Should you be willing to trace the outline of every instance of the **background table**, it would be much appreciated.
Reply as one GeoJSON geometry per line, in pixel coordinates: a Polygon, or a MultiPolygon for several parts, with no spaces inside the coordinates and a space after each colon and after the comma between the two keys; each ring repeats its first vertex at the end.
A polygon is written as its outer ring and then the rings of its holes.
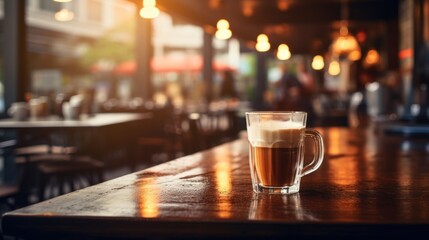
{"type": "Polygon", "coordinates": [[[51,144],[51,140],[52,134],[59,134],[64,145],[70,144],[74,145],[77,144],[80,151],[101,160],[105,159],[110,150],[120,148],[125,146],[130,147],[134,145],[138,134],[142,133],[140,130],[144,128],[144,120],[150,119],[150,114],[124,113],[100,113],[92,116],[84,117],[78,120],[67,120],[54,116],[37,119],[30,119],[26,121],[18,121],[11,119],[0,119],[0,130],[9,130],[17,131],[18,146],[31,145],[26,138],[29,137],[31,141],[37,142],[40,139],[47,144],[51,144]]]}
{"type": "Polygon", "coordinates": [[[72,193],[5,214],[2,219],[3,232],[8,235],[41,238],[52,237],[85,238],[121,238],[125,239],[142,238],[258,238],[269,239],[273,237],[328,238],[343,236],[350,238],[375,237],[379,238],[428,236],[429,230],[429,142],[425,139],[408,139],[396,136],[386,136],[374,129],[319,128],[324,137],[326,150],[324,162],[319,170],[303,178],[300,193],[288,196],[274,195],[257,195],[252,192],[248,163],[247,142],[239,140],[115,179],[72,193]]]}

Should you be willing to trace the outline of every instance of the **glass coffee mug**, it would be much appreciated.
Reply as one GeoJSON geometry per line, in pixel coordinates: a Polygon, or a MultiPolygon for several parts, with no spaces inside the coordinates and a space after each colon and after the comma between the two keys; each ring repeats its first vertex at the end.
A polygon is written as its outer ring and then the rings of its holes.
{"type": "Polygon", "coordinates": [[[256,112],[246,112],[247,131],[249,143],[249,159],[253,189],[257,193],[271,193],[288,194],[297,193],[300,188],[300,182],[302,177],[318,169],[323,161],[324,149],[322,136],[315,130],[306,128],[307,112],[256,112]],[[313,161],[304,166],[305,138],[311,139],[315,146],[313,161]]]}

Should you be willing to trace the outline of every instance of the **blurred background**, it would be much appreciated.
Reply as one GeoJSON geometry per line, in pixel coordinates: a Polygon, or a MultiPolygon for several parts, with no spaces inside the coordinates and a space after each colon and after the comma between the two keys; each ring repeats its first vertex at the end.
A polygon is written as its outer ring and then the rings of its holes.
{"type": "MultiPolygon", "coordinates": [[[[258,1],[254,0],[232,1],[211,0],[203,1],[182,0],[178,1],[76,0],[71,1],[39,0],[28,0],[15,3],[1,2],[0,15],[3,19],[1,40],[5,46],[0,56],[2,66],[0,100],[0,111],[4,116],[12,102],[27,100],[39,96],[54,98],[60,93],[71,95],[84,89],[91,89],[94,93],[96,111],[109,111],[116,107],[129,107],[149,100],[161,105],[168,101],[178,108],[192,104],[207,103],[225,98],[222,92],[223,72],[230,71],[233,78],[234,96],[243,107],[257,109],[276,109],[281,101],[280,80],[285,70],[305,82],[314,114],[314,123],[321,125],[350,125],[349,114],[353,95],[355,100],[366,99],[366,92],[379,91],[376,85],[368,89],[369,84],[376,82],[394,93],[387,103],[380,103],[380,99],[374,101],[373,117],[395,117],[410,118],[422,112],[419,108],[424,90],[420,90],[421,77],[427,64],[427,57],[420,57],[427,48],[428,41],[427,0],[343,0],[303,1],[281,0],[258,1]],[[140,14],[145,2],[156,6],[160,13],[152,19],[143,18],[140,14]],[[216,34],[219,19],[225,19],[231,36],[226,38],[216,34]],[[269,50],[257,51],[258,34],[264,34],[270,45],[269,50]],[[286,49],[286,53],[281,52],[278,57],[279,49],[286,49]],[[8,13],[14,11],[13,16],[7,17],[8,13]],[[7,5],[17,5],[6,9],[7,5]]],[[[363,104],[358,105],[358,109],[367,113],[363,104]]]]}
{"type": "MultiPolygon", "coordinates": [[[[23,147],[21,133],[10,133],[10,124],[19,124],[37,119],[36,124],[45,121],[48,127],[52,120],[86,120],[94,116],[103,118],[103,114],[134,113],[149,113],[151,118],[135,128],[133,133],[117,140],[113,145],[135,136],[136,153],[133,157],[147,166],[199,151],[238,138],[245,127],[244,112],[252,110],[299,110],[309,112],[308,127],[365,127],[374,123],[392,123],[409,126],[418,126],[417,133],[429,134],[429,0],[157,0],[0,0],[0,41],[2,45],[0,53],[0,131],[3,155],[10,153],[0,168],[7,181],[19,181],[14,165],[19,147],[23,147]],[[32,110],[41,102],[48,106],[42,114],[32,110]],[[30,115],[13,113],[28,106],[30,115]],[[68,109],[75,105],[80,108],[72,117],[68,109]],[[18,140],[16,145],[7,145],[11,140],[18,140]]],[[[111,149],[105,147],[105,155],[119,159],[126,168],[130,161],[121,161],[134,152],[133,145],[122,146],[118,152],[110,153],[111,149]]],[[[95,141],[77,140],[64,147],[91,149],[95,141]]],[[[40,137],[61,142],[65,137],[42,133],[40,137]]],[[[112,135],[126,132],[118,127],[110,130],[112,135]]],[[[25,145],[36,146],[40,143],[29,138],[25,145]]],[[[35,157],[38,152],[24,155],[35,157]]],[[[41,165],[35,164],[39,172],[41,165]]]]}

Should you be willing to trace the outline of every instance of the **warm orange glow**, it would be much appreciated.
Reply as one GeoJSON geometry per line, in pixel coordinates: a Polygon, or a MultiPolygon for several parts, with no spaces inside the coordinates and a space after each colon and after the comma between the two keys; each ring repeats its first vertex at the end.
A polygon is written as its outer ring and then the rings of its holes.
{"type": "Polygon", "coordinates": [[[356,39],[353,35],[349,34],[348,28],[346,26],[342,26],[340,29],[340,34],[334,41],[331,46],[331,50],[333,54],[338,56],[341,55],[347,55],[349,58],[358,60],[359,58],[360,60],[360,47],[356,39]],[[349,56],[351,53],[355,54],[351,57],[349,57],[349,56]]]}
{"type": "Polygon", "coordinates": [[[329,134],[327,134],[328,140],[327,142],[330,144],[328,144],[327,153],[330,155],[337,155],[342,153],[343,152],[341,148],[343,147],[342,144],[342,138],[341,133],[338,129],[334,128],[330,131],[329,130],[329,134]]]}
{"type": "MultiPolygon", "coordinates": [[[[328,134],[324,136],[328,138],[327,140],[328,146],[327,151],[327,155],[330,156],[342,156],[326,162],[328,163],[329,169],[333,176],[330,180],[337,185],[355,185],[358,180],[358,168],[357,163],[355,160],[355,156],[344,156],[341,155],[344,153],[344,149],[350,147],[347,142],[343,140],[347,138],[344,135],[346,132],[336,128],[331,128],[328,134]]],[[[351,149],[347,151],[350,154],[355,154],[356,149],[351,149]]]]}
{"type": "Polygon", "coordinates": [[[372,50],[369,50],[365,58],[365,64],[368,66],[370,66],[378,64],[380,61],[380,56],[378,52],[374,49],[370,49],[372,50]]]}
{"type": "Polygon", "coordinates": [[[219,9],[221,2],[221,0],[210,0],[209,3],[209,7],[213,9],[219,9]]]}
{"type": "Polygon", "coordinates": [[[218,205],[219,210],[218,215],[221,218],[229,218],[231,215],[232,206],[230,201],[230,197],[232,190],[231,166],[231,163],[227,160],[222,160],[228,156],[219,156],[219,162],[217,162],[215,166],[215,170],[216,188],[219,195],[220,202],[218,205]]]}
{"type": "Polygon", "coordinates": [[[403,60],[402,59],[412,58],[413,56],[413,49],[409,48],[407,49],[401,50],[399,53],[399,59],[403,60]]]}
{"type": "Polygon", "coordinates": [[[221,161],[223,162],[219,162],[215,165],[216,177],[216,186],[218,191],[221,196],[228,196],[231,192],[232,188],[231,177],[231,167],[230,162],[226,161],[221,161]]]}
{"type": "Polygon", "coordinates": [[[289,8],[289,4],[288,0],[277,0],[277,8],[281,11],[285,11],[289,8]]]}
{"type": "Polygon", "coordinates": [[[336,159],[335,159],[328,162],[330,172],[332,173],[332,178],[329,179],[335,184],[344,186],[351,185],[356,185],[358,180],[358,167],[357,162],[352,159],[350,159],[354,157],[344,157],[336,159]]]}
{"type": "Polygon", "coordinates": [[[249,17],[253,15],[254,11],[255,8],[257,3],[253,0],[247,0],[242,2],[242,11],[244,16],[249,17]]]}
{"type": "Polygon", "coordinates": [[[149,178],[142,180],[138,185],[138,197],[137,195],[139,206],[140,211],[140,215],[141,217],[150,218],[154,218],[159,216],[159,209],[158,207],[160,196],[159,190],[154,179],[150,178],[149,178]]]}

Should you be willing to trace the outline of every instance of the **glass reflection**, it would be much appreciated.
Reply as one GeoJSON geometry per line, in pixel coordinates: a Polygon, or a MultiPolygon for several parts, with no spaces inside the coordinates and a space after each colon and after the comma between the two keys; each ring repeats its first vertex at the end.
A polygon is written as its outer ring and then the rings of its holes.
{"type": "Polygon", "coordinates": [[[328,162],[329,169],[331,176],[330,180],[333,184],[345,186],[348,185],[353,185],[357,184],[358,178],[358,165],[354,158],[355,157],[343,157],[345,158],[340,158],[329,161],[328,162]]]}
{"type": "Polygon", "coordinates": [[[264,195],[253,193],[252,199],[249,211],[249,219],[256,220],[274,220],[279,219],[286,220],[284,219],[297,220],[313,220],[316,218],[312,214],[302,208],[301,201],[299,193],[290,195],[264,195]]]}
{"type": "Polygon", "coordinates": [[[217,206],[218,208],[218,216],[221,218],[227,218],[231,217],[231,207],[232,209],[230,197],[232,190],[231,166],[231,162],[227,160],[222,160],[216,163],[214,167],[215,169],[215,179],[216,189],[219,195],[219,202],[217,206]]]}
{"type": "Polygon", "coordinates": [[[328,136],[327,134],[328,140],[328,154],[333,155],[341,154],[344,151],[341,151],[341,135],[339,130],[335,128],[334,128],[330,130],[328,136]]]}
{"type": "Polygon", "coordinates": [[[160,191],[155,179],[153,178],[148,178],[142,179],[137,183],[137,197],[140,216],[146,218],[154,218],[159,216],[159,211],[160,191]]]}

